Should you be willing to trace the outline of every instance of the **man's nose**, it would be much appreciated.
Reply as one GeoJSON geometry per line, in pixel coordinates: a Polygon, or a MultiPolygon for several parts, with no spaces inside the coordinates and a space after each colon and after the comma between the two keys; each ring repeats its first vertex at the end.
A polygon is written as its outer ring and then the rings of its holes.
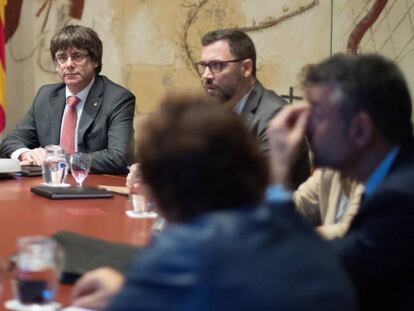
{"type": "Polygon", "coordinates": [[[208,79],[212,79],[213,78],[213,74],[208,66],[206,66],[203,73],[201,77],[206,80],[208,79]]]}
{"type": "Polygon", "coordinates": [[[65,64],[67,67],[73,67],[74,65],[74,63],[71,56],[69,56],[66,61],[65,64]]]}

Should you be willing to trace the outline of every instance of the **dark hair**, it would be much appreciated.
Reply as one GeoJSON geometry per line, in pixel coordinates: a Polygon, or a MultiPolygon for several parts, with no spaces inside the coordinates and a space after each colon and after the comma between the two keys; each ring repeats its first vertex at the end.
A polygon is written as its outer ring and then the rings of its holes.
{"type": "Polygon", "coordinates": [[[64,27],[51,38],[50,45],[50,53],[53,61],[56,61],[55,58],[56,53],[60,50],[65,50],[69,48],[73,47],[77,49],[86,50],[90,58],[98,65],[94,73],[99,74],[102,68],[102,52],[103,50],[102,43],[97,34],[93,29],[84,26],[78,25],[68,25],[64,27]]]}
{"type": "Polygon", "coordinates": [[[310,85],[325,83],[330,85],[339,92],[338,103],[344,116],[348,120],[359,111],[365,111],[371,118],[375,126],[385,141],[392,144],[401,144],[411,138],[412,132],[411,112],[412,108],[410,94],[403,74],[393,62],[379,55],[372,54],[356,55],[337,54],[316,65],[307,66],[304,70],[302,82],[305,88],[310,85]]]}
{"type": "Polygon", "coordinates": [[[262,159],[256,142],[237,116],[229,112],[222,107],[203,97],[177,97],[173,96],[165,99],[154,114],[150,116],[141,131],[138,140],[138,160],[141,164],[143,180],[149,187],[161,211],[167,215],[174,215],[174,221],[184,221],[207,211],[219,210],[257,204],[263,199],[264,190],[268,180],[266,164],[262,159]]]}
{"type": "Polygon", "coordinates": [[[230,51],[236,59],[251,59],[253,64],[253,68],[252,73],[253,77],[256,77],[256,52],[254,44],[250,37],[245,33],[241,31],[233,29],[223,29],[209,32],[203,36],[201,42],[203,46],[207,46],[221,40],[225,40],[229,43],[230,51]]]}

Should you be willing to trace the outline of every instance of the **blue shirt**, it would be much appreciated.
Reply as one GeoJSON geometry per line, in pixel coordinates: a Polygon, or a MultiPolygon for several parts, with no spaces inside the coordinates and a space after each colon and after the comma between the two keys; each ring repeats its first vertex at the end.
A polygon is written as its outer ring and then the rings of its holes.
{"type": "Polygon", "coordinates": [[[367,197],[371,196],[381,183],[384,179],[388,173],[400,149],[400,146],[395,146],[389,151],[382,161],[366,181],[364,185],[365,189],[365,196],[367,197]]]}

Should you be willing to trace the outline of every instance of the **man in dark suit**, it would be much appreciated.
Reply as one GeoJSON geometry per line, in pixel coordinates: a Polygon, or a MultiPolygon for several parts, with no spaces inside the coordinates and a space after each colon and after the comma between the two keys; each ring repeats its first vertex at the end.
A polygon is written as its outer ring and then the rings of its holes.
{"type": "Polygon", "coordinates": [[[214,105],[202,98],[187,98],[170,98],[160,105],[158,110],[150,117],[140,133],[138,153],[144,188],[149,190],[161,214],[168,220],[165,229],[154,238],[148,247],[140,252],[136,261],[127,274],[125,285],[120,289],[124,278],[113,271],[106,269],[96,270],[85,275],[74,288],[74,305],[92,309],[102,309],[114,293],[120,291],[110,304],[108,310],[286,310],[354,311],[353,292],[334,255],[306,223],[295,213],[290,203],[260,205],[268,181],[266,165],[253,138],[239,119],[218,105],[214,105]]]}
{"type": "Polygon", "coordinates": [[[114,83],[104,76],[99,75],[102,68],[102,43],[95,31],[87,27],[75,25],[67,25],[53,36],[50,43],[50,52],[58,74],[63,83],[42,86],[38,92],[31,106],[21,122],[13,132],[4,139],[0,146],[0,153],[2,157],[10,157],[20,160],[22,164],[30,164],[41,165],[45,157],[44,147],[51,144],[60,145],[70,154],[76,151],[89,153],[92,159],[91,170],[97,173],[127,173],[128,156],[132,150],[133,132],[133,121],[135,101],[134,95],[124,88],[114,83]]]}
{"type": "MultiPolygon", "coordinates": [[[[354,219],[347,234],[343,238],[332,241],[332,246],[341,258],[344,266],[351,277],[357,292],[361,310],[414,310],[414,301],[411,296],[414,291],[414,189],[414,148],[411,117],[412,104],[407,85],[402,74],[396,65],[381,56],[373,55],[352,56],[339,54],[319,64],[308,67],[304,74],[304,85],[308,104],[299,104],[284,110],[272,121],[269,130],[271,149],[273,179],[276,184],[284,184],[289,161],[306,129],[316,165],[336,169],[344,175],[364,183],[365,191],[360,211],[354,219]]],[[[272,201],[277,199],[277,187],[273,187],[273,196],[272,201]]]]}
{"type": "MultiPolygon", "coordinates": [[[[268,123],[274,116],[287,102],[272,90],[265,89],[256,77],[256,53],[254,43],[248,35],[241,31],[228,29],[212,31],[204,35],[201,41],[203,47],[200,61],[196,64],[203,83],[204,89],[209,96],[230,110],[240,115],[249,130],[258,141],[261,153],[267,158],[269,153],[269,147],[266,131],[268,123]]],[[[292,173],[292,188],[295,188],[309,177],[310,168],[308,150],[304,142],[303,149],[292,173]]]]}

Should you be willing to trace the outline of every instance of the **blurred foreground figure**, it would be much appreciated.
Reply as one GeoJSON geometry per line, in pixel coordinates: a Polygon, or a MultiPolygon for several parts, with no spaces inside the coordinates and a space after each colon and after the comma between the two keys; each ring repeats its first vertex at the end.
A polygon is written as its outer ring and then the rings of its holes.
{"type": "MultiPolygon", "coordinates": [[[[262,160],[257,143],[244,126],[239,118],[218,105],[214,105],[202,98],[168,98],[150,118],[140,133],[138,159],[141,166],[143,181],[158,207],[160,212],[168,221],[166,227],[139,256],[127,275],[124,286],[110,304],[109,310],[304,310],[348,311],[354,310],[353,293],[350,284],[335,257],[307,224],[295,212],[291,200],[287,199],[277,205],[261,203],[268,180],[266,163],[262,160]]],[[[95,298],[107,299],[114,290],[114,284],[121,286],[122,282],[114,274],[112,278],[107,270],[90,272],[77,284],[74,294],[74,305],[92,308],[103,307],[95,298]]]]}
{"type": "MultiPolygon", "coordinates": [[[[365,190],[360,208],[344,237],[333,241],[333,247],[342,259],[343,264],[353,281],[358,295],[360,310],[414,310],[414,301],[411,296],[414,291],[414,212],[413,208],[414,196],[413,186],[414,180],[414,149],[411,116],[411,100],[406,82],[398,67],[390,61],[378,55],[365,55],[353,56],[339,54],[308,68],[304,76],[307,104],[294,105],[285,109],[270,122],[269,135],[271,147],[272,176],[275,184],[285,184],[290,164],[289,159],[293,157],[306,131],[313,154],[315,165],[335,169],[344,176],[363,183],[365,190]]],[[[276,190],[271,201],[277,202],[276,190]]]]}

